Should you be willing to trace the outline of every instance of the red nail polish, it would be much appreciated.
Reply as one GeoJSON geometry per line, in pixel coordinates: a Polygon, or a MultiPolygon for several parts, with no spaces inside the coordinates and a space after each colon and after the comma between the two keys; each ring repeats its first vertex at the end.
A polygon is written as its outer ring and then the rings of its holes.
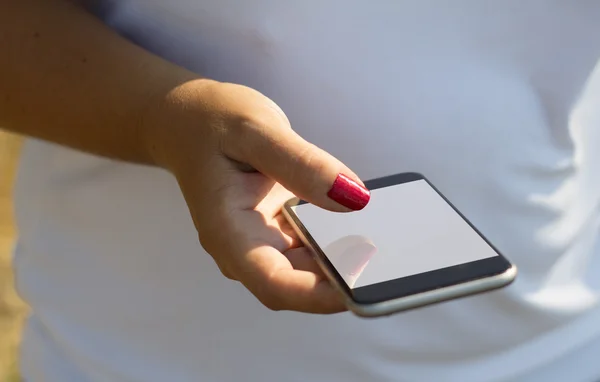
{"type": "Polygon", "coordinates": [[[338,175],[327,195],[333,200],[342,205],[352,210],[361,210],[367,205],[370,199],[370,191],[348,177],[342,174],[338,174],[338,175]]]}

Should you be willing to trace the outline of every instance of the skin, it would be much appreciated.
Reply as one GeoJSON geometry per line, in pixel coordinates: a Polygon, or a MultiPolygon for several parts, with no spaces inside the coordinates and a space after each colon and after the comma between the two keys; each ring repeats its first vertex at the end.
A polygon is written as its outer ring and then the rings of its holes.
{"type": "Polygon", "coordinates": [[[340,297],[323,276],[306,249],[302,247],[280,213],[281,205],[294,194],[328,210],[343,212],[350,211],[326,196],[339,172],[362,184],[351,170],[326,152],[307,142],[293,131],[284,113],[274,102],[255,90],[239,85],[212,81],[168,62],[132,44],[101,23],[76,3],[62,0],[15,0],[0,2],[0,43],[3,53],[0,58],[0,126],[12,131],[104,157],[163,168],[174,175],[189,207],[201,244],[214,259],[225,276],[240,282],[271,310],[291,310],[314,313],[333,313],[345,310],[340,297]]]}

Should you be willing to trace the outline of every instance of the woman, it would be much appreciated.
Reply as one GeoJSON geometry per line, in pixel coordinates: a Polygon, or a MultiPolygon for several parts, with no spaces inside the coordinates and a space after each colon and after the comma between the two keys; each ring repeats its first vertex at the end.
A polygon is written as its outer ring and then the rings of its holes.
{"type": "Polygon", "coordinates": [[[566,381],[600,380],[600,364],[593,361],[600,350],[600,230],[600,68],[600,4],[585,2],[372,1],[100,0],[81,4],[58,0],[23,0],[0,4],[4,54],[0,60],[0,125],[31,137],[24,151],[17,188],[17,214],[21,234],[14,259],[19,291],[34,309],[25,329],[21,368],[26,381],[566,381]],[[366,179],[405,171],[424,172],[520,269],[519,281],[504,290],[377,320],[363,320],[341,312],[344,307],[278,213],[282,202],[293,193],[331,211],[347,212],[364,207],[369,198],[353,199],[366,179]]]}

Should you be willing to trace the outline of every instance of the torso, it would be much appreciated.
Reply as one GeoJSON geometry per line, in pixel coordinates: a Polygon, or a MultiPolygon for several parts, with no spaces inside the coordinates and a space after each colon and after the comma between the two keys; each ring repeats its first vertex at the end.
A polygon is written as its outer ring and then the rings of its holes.
{"type": "Polygon", "coordinates": [[[299,134],[340,158],[364,179],[414,170],[427,175],[477,227],[520,268],[517,282],[505,290],[378,320],[362,320],[346,314],[329,317],[269,312],[239,285],[225,279],[201,248],[174,179],[159,170],[109,161],[32,140],[26,147],[19,182],[17,211],[22,234],[15,261],[19,289],[35,310],[25,337],[24,372],[57,375],[56,380],[82,380],[143,381],[242,380],[273,381],[502,380],[548,363],[587,343],[600,341],[600,107],[600,4],[581,2],[443,2],[345,1],[132,0],[106,3],[97,12],[111,26],[142,46],[208,77],[252,86],[278,102],[299,134]]]}

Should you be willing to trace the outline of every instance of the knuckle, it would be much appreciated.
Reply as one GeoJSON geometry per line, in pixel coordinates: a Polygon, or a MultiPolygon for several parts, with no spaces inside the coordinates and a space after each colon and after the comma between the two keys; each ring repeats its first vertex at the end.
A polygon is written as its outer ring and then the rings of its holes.
{"type": "Polygon", "coordinates": [[[243,114],[235,116],[235,120],[228,124],[227,131],[222,137],[220,142],[221,150],[227,157],[239,161],[246,161],[249,153],[250,155],[261,143],[260,137],[264,134],[265,126],[258,115],[248,112],[243,114]]]}
{"type": "Polygon", "coordinates": [[[267,308],[272,311],[280,311],[284,309],[283,303],[281,298],[276,294],[267,292],[265,293],[261,293],[258,297],[259,301],[267,308]]]}
{"type": "Polygon", "coordinates": [[[217,264],[223,276],[230,280],[234,281],[238,281],[237,280],[233,275],[234,274],[230,272],[226,266],[223,266],[219,264],[217,264]]]}
{"type": "Polygon", "coordinates": [[[222,246],[216,245],[213,240],[201,240],[200,243],[203,248],[211,257],[219,269],[223,276],[230,280],[237,281],[237,279],[226,264],[224,264],[223,259],[223,250],[222,246]]]}
{"type": "Polygon", "coordinates": [[[221,138],[221,151],[226,155],[238,160],[244,160],[246,155],[266,147],[270,144],[275,132],[282,124],[282,117],[277,113],[273,107],[259,104],[254,106],[251,104],[239,108],[231,114],[221,138]]]}
{"type": "Polygon", "coordinates": [[[283,308],[278,304],[269,300],[267,302],[263,302],[263,305],[270,310],[275,312],[283,310],[283,308]]]}

